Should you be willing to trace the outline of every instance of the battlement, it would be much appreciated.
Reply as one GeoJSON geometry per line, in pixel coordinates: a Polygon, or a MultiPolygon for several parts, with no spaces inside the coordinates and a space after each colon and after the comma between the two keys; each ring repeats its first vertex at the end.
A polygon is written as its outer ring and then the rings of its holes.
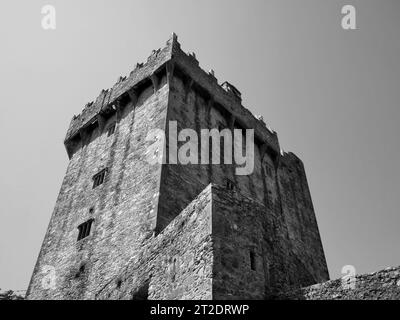
{"type": "Polygon", "coordinates": [[[172,38],[167,41],[167,45],[162,49],[154,50],[148,58],[146,63],[137,63],[135,69],[130,73],[128,77],[120,77],[115,85],[109,89],[103,89],[95,100],[87,104],[79,115],[74,115],[71,122],[65,138],[65,144],[69,156],[71,156],[69,145],[77,140],[81,140],[85,130],[90,130],[91,126],[103,121],[100,119],[116,111],[121,100],[128,98],[133,100],[136,93],[135,90],[140,89],[142,85],[150,81],[156,87],[158,78],[157,76],[159,72],[166,72],[165,65],[171,58],[172,47],[174,44],[175,35],[172,38]]]}
{"type": "Polygon", "coordinates": [[[115,85],[109,89],[103,89],[95,100],[87,104],[79,115],[75,115],[72,119],[64,141],[69,157],[72,157],[74,147],[82,141],[95,128],[103,123],[109,117],[123,107],[130,101],[135,101],[137,97],[146,87],[151,85],[156,92],[161,78],[166,75],[168,83],[173,76],[181,77],[187,85],[189,89],[196,90],[207,99],[230,115],[231,120],[242,128],[254,129],[256,139],[260,145],[266,144],[269,150],[275,157],[279,155],[280,149],[277,134],[267,126],[264,121],[257,118],[241,104],[242,99],[240,91],[227,81],[220,86],[213,70],[207,72],[200,68],[195,53],[186,53],[182,51],[175,32],[170,38],[163,49],[153,50],[145,63],[138,63],[133,71],[126,77],[120,77],[115,85]]]}
{"type": "Polygon", "coordinates": [[[229,83],[230,82],[225,81],[221,86],[223,89],[229,93],[233,94],[240,102],[242,101],[241,94],[241,93],[236,87],[229,83]]]}

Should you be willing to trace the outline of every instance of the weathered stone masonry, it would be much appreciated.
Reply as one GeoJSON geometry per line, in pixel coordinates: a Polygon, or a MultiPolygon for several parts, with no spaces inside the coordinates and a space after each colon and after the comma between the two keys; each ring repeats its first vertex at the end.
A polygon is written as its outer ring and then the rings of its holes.
{"type": "Polygon", "coordinates": [[[324,281],[329,278],[310,193],[303,164],[293,153],[281,153],[276,132],[268,129],[263,120],[255,117],[241,105],[241,94],[234,86],[226,82],[220,86],[213,72],[202,71],[194,54],[186,54],[182,50],[174,34],[163,49],[155,50],[145,64],[138,64],[128,77],[121,78],[110,90],[103,90],[94,102],[87,104],[81,114],[73,117],[65,139],[65,145],[70,161],[31,280],[27,295],[29,299],[231,299],[239,298],[267,299],[288,288],[305,286],[324,281]],[[177,121],[178,129],[189,128],[199,131],[205,128],[247,128],[255,130],[255,171],[249,176],[234,175],[235,165],[207,165],[149,164],[146,160],[152,142],[145,140],[149,131],[156,128],[168,131],[169,121],[177,121]],[[93,218],[90,235],[77,242],[78,226],[93,218]],[[42,286],[49,266],[55,269],[55,287],[42,286]],[[106,170],[104,183],[93,189],[92,177],[102,170],[106,170]]]}
{"type": "Polygon", "coordinates": [[[316,284],[308,287],[290,291],[279,295],[279,299],[306,300],[400,300],[400,267],[394,268],[386,268],[386,269],[368,274],[356,275],[352,278],[347,278],[347,282],[343,282],[344,279],[339,279],[328,281],[324,283],[316,284]]]}

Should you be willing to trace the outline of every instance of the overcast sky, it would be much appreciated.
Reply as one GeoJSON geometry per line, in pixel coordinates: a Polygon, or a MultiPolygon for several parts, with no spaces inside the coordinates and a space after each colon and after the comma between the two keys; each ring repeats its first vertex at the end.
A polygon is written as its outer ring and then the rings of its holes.
{"type": "Polygon", "coordinates": [[[2,141],[0,168],[0,288],[19,290],[27,287],[56,199],[68,162],[63,140],[71,118],[98,95],[102,89],[112,86],[120,75],[127,75],[137,63],[145,60],[152,50],[164,46],[172,31],[176,32],[184,50],[195,51],[203,69],[214,69],[220,82],[228,80],[242,92],[244,105],[255,114],[261,114],[269,125],[278,132],[282,149],[296,153],[304,162],[331,277],[340,277],[343,265],[354,265],[358,273],[366,273],[400,264],[399,207],[400,121],[400,0],[354,1],[315,0],[171,1],[96,0],[78,1],[0,0],[0,98],[0,134],[2,141]],[[355,5],[357,12],[357,30],[344,31],[341,27],[341,7],[346,4],[355,5]],[[46,31],[41,28],[41,9],[46,3],[56,7],[56,31],[46,31]]]}

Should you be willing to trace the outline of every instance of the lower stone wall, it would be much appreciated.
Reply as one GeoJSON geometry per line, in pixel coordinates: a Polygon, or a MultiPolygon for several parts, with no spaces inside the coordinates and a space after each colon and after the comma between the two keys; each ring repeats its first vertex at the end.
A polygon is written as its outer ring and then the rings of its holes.
{"type": "Polygon", "coordinates": [[[24,300],[24,294],[19,294],[11,290],[3,291],[0,287],[0,300],[24,300]]]}
{"type": "Polygon", "coordinates": [[[213,234],[215,249],[213,287],[213,298],[219,300],[255,299],[262,300],[265,296],[266,286],[270,286],[270,269],[269,264],[273,261],[272,242],[268,243],[264,236],[267,232],[263,229],[268,227],[272,230],[273,216],[267,212],[264,206],[233,191],[228,191],[218,186],[214,186],[213,199],[213,234]],[[268,219],[265,224],[263,217],[268,219]]]}
{"type": "Polygon", "coordinates": [[[222,300],[229,299],[269,300],[274,298],[281,292],[287,292],[293,288],[300,288],[317,283],[315,269],[310,268],[310,264],[303,263],[310,256],[308,251],[300,253],[294,250],[293,243],[288,236],[287,226],[281,216],[276,215],[275,211],[235,190],[229,190],[217,185],[213,185],[213,235],[215,250],[214,259],[213,298],[222,300]]]}
{"type": "Polygon", "coordinates": [[[96,299],[134,300],[138,299],[161,300],[177,300],[212,299],[212,285],[213,245],[211,235],[212,196],[211,185],[210,185],[194,200],[158,235],[150,238],[145,242],[139,254],[133,257],[126,267],[119,271],[120,277],[115,278],[96,294],[96,299]]]}
{"type": "Polygon", "coordinates": [[[143,241],[142,248],[125,267],[115,271],[120,276],[111,280],[95,295],[96,299],[142,299],[157,300],[264,299],[319,300],[355,300],[400,299],[400,268],[390,268],[370,274],[355,276],[345,283],[342,279],[333,280],[298,289],[292,289],[311,282],[307,269],[302,267],[301,262],[294,259],[289,240],[282,236],[284,230],[278,219],[262,205],[234,191],[228,191],[218,185],[209,185],[158,235],[154,234],[143,241]]]}
{"type": "Polygon", "coordinates": [[[389,268],[376,272],[370,274],[358,275],[352,278],[340,279],[330,281],[310,286],[294,292],[290,292],[280,296],[280,299],[309,300],[400,300],[400,267],[395,268],[389,268]]]}
{"type": "Polygon", "coordinates": [[[279,292],[286,291],[293,287],[297,288],[315,283],[310,272],[294,254],[284,225],[275,215],[262,204],[233,190],[230,191],[221,186],[210,184],[177,216],[158,234],[154,234],[143,242],[141,251],[132,257],[131,261],[117,272],[120,276],[112,280],[96,294],[95,299],[158,299],[162,300],[193,299],[256,299],[261,300],[274,298],[279,292]]]}

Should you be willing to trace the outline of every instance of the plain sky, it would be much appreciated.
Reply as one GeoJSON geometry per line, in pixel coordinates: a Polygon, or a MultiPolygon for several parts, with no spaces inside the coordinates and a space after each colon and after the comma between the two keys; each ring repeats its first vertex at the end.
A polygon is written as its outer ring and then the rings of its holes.
{"type": "Polygon", "coordinates": [[[353,265],[360,274],[400,265],[399,233],[400,179],[400,107],[400,0],[348,0],[344,1],[326,0],[242,0],[151,1],[115,0],[46,0],[0,0],[0,99],[0,134],[2,141],[0,164],[0,288],[20,290],[27,287],[56,199],[68,162],[63,140],[71,118],[98,95],[102,89],[112,86],[120,75],[127,75],[137,63],[145,60],[152,50],[164,46],[172,31],[176,32],[184,50],[195,52],[204,70],[214,69],[220,84],[227,79],[242,92],[243,104],[255,114],[263,115],[266,122],[278,132],[282,149],[296,153],[304,161],[331,278],[339,278],[343,265],[353,265]],[[356,6],[357,30],[342,30],[341,25],[341,7],[347,4],[356,6]],[[56,8],[56,30],[43,30],[41,26],[41,7],[48,3],[56,8]]]}

